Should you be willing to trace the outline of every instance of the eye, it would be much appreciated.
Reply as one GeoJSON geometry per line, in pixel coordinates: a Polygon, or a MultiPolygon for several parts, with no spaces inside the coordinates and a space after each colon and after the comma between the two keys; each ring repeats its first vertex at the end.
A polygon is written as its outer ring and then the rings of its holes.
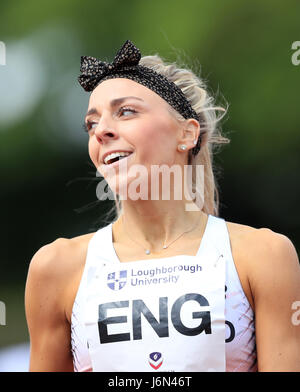
{"type": "Polygon", "coordinates": [[[127,117],[128,115],[129,112],[129,116],[130,115],[138,112],[134,109],[129,107],[121,107],[118,111],[118,115],[121,116],[125,115],[123,116],[127,117]]]}
{"type": "Polygon", "coordinates": [[[95,125],[96,127],[98,123],[97,122],[87,121],[87,122],[83,124],[83,128],[85,132],[89,132],[91,129],[95,128],[95,125]]]}

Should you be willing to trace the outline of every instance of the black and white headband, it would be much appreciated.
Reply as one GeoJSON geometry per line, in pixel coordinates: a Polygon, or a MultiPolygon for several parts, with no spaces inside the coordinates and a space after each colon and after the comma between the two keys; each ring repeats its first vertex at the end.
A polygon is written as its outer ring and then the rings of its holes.
{"type": "MultiPolygon", "coordinates": [[[[85,91],[90,91],[94,90],[96,86],[105,80],[115,78],[126,78],[137,82],[152,90],[167,102],[186,119],[193,118],[199,121],[199,117],[190,104],[179,87],[174,83],[159,73],[147,67],[139,65],[141,57],[140,50],[128,39],[117,53],[112,63],[103,62],[91,56],[81,56],[81,66],[80,68],[81,74],[77,79],[85,91]]],[[[199,137],[196,144],[192,151],[192,155],[197,155],[201,147],[201,137],[199,137]]]]}

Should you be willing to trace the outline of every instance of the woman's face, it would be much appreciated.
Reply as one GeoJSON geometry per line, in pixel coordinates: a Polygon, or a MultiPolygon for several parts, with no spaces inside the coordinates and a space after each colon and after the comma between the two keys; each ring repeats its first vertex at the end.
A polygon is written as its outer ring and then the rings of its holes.
{"type": "Polygon", "coordinates": [[[89,134],[89,155],[96,168],[104,177],[113,191],[118,193],[119,186],[124,185],[125,179],[127,185],[136,177],[127,175],[132,165],[141,165],[148,173],[148,184],[152,165],[160,165],[165,164],[169,166],[178,163],[179,156],[177,148],[182,125],[173,115],[167,102],[151,90],[129,79],[116,78],[105,81],[95,88],[90,97],[87,115],[85,120],[89,134]],[[113,151],[127,151],[131,153],[128,157],[111,164],[105,164],[102,157],[113,151]],[[127,174],[119,173],[126,162],[127,174]]]}

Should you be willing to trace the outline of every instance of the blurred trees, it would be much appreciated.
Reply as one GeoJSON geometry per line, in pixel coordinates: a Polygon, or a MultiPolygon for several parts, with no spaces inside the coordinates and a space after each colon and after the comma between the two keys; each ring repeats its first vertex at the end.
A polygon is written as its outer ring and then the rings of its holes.
{"type": "Polygon", "coordinates": [[[96,203],[96,176],[87,153],[87,136],[82,131],[81,126],[88,102],[88,96],[77,83],[81,54],[112,60],[116,52],[126,39],[131,39],[141,50],[144,55],[158,53],[168,61],[180,60],[201,73],[221,104],[226,100],[229,104],[228,114],[223,122],[224,134],[232,140],[214,159],[220,170],[219,180],[221,201],[221,216],[228,220],[256,227],[268,227],[289,236],[299,251],[300,243],[299,170],[300,166],[299,105],[300,66],[292,65],[292,43],[300,39],[299,17],[300,3],[295,1],[280,2],[271,0],[246,2],[231,0],[224,2],[213,0],[164,1],[134,0],[123,2],[119,0],[46,2],[41,4],[35,0],[9,2],[1,0],[0,38],[7,46],[7,64],[0,67],[0,153],[2,248],[0,283],[0,301],[2,287],[20,285],[24,287],[29,261],[39,247],[59,237],[71,237],[94,230],[101,225],[101,217],[110,205],[96,203]],[[90,204],[95,206],[78,214],[78,209],[90,204]]]}

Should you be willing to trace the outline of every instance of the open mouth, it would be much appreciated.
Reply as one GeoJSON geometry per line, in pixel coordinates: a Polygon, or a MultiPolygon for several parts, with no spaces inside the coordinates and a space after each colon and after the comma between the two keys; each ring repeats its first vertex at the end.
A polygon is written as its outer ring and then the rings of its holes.
{"type": "Polygon", "coordinates": [[[118,152],[110,154],[109,155],[105,157],[104,162],[105,165],[110,165],[119,161],[125,158],[126,158],[132,154],[132,152],[118,152]]]}

